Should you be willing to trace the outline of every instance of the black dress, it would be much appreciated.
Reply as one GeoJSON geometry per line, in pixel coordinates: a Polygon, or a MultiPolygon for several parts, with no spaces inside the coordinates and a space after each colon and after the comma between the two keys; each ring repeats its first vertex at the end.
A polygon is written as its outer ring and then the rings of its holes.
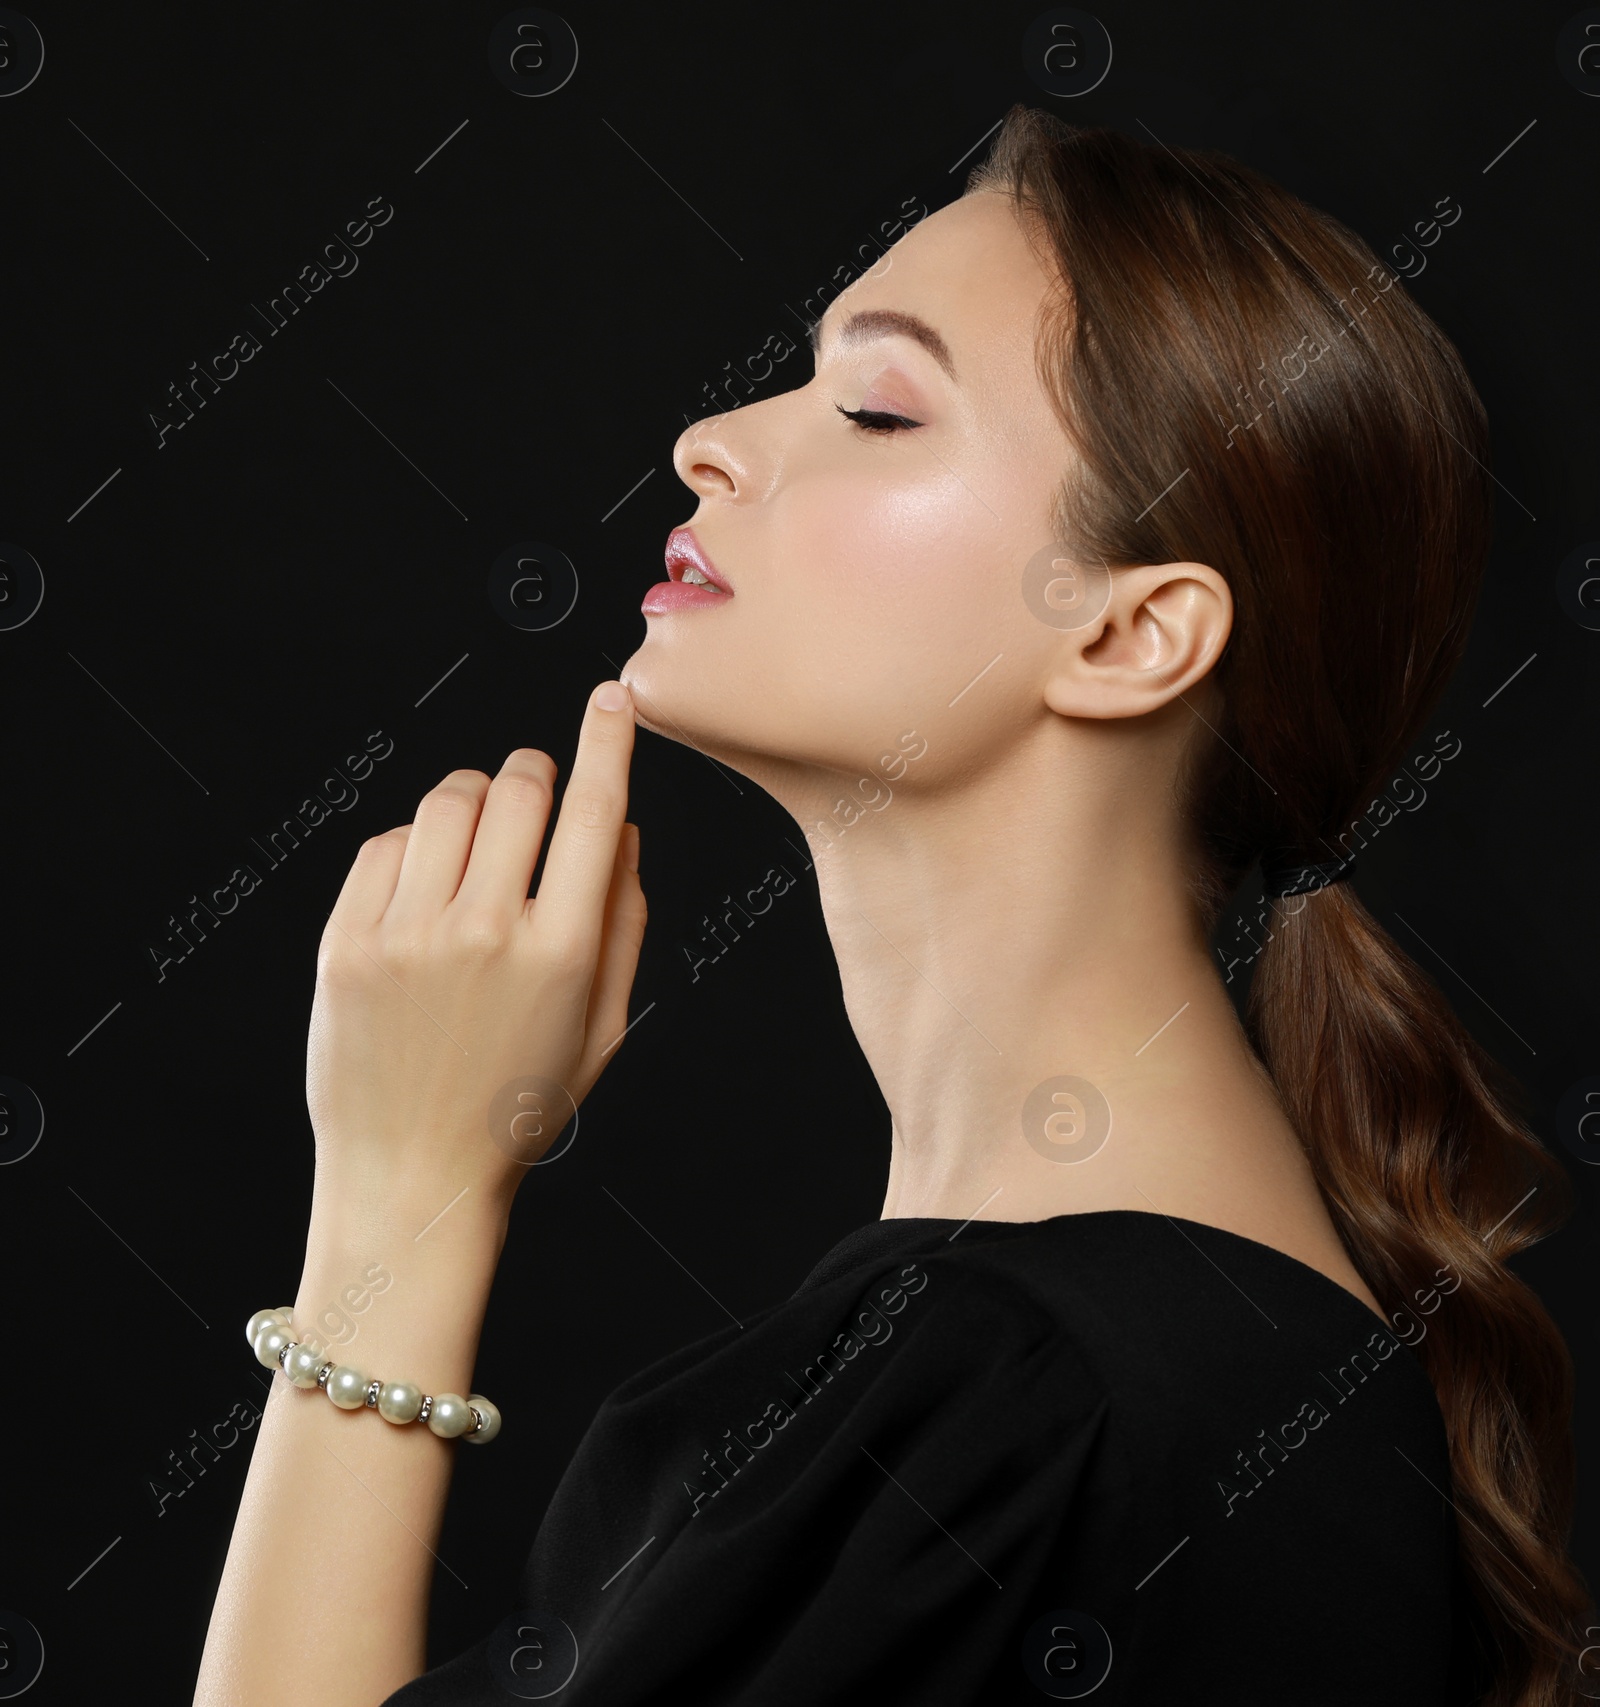
{"type": "Polygon", "coordinates": [[[1328,1277],[1263,1244],[1192,1221],[1121,1209],[1022,1223],[911,1218],[876,1221],[845,1236],[787,1300],[679,1350],[624,1382],[604,1401],[553,1496],[525,1569],[518,1604],[490,1637],[391,1694],[389,1707],[550,1699],[565,1707],[1009,1704],[1092,1698],[1097,1705],[1217,1702],[1233,1707],[1450,1707],[1471,1700],[1469,1615],[1457,1571],[1446,1440],[1437,1401],[1412,1345],[1451,1298],[1436,1294],[1398,1339],[1367,1306],[1328,1277]]]}

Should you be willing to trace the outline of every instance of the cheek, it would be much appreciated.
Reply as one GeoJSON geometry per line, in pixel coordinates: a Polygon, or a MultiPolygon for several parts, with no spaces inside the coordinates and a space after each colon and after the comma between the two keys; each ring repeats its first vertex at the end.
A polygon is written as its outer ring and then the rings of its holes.
{"type": "Polygon", "coordinates": [[[787,542],[800,553],[792,568],[795,590],[816,595],[830,608],[848,613],[877,630],[936,632],[966,623],[993,603],[996,581],[992,572],[997,550],[994,518],[959,482],[943,474],[927,482],[890,484],[883,476],[836,485],[809,498],[787,542]]]}

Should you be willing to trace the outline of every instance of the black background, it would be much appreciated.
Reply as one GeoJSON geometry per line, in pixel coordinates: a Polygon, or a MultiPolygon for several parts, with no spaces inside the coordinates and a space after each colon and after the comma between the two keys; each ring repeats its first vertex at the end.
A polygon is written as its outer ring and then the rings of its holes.
{"type": "MultiPolygon", "coordinates": [[[[6,735],[4,1074],[33,1088],[46,1114],[41,1141],[0,1171],[6,1297],[5,1546],[0,1602],[38,1629],[48,1658],[33,1699],[86,1699],[146,1682],[188,1699],[254,1435],[178,1496],[168,1455],[266,1389],[240,1331],[250,1312],[294,1296],[312,1183],[303,1071],[317,938],[359,841],[412,817],[419,796],[457,765],[489,770],[524,743],[569,764],[585,694],[638,646],[666,532],[694,511],[669,459],[685,420],[713,412],[702,387],[786,339],[793,350],[754,396],[808,379],[802,324],[879,253],[883,223],[954,198],[981,141],[1015,99],[1173,144],[1222,147],[1344,219],[1384,254],[1447,196],[1462,207],[1410,287],[1460,347],[1492,417],[1500,489],[1496,548],[1468,656],[1427,736],[1449,729],[1461,751],[1362,858],[1360,894],[1527,1089],[1529,1117],[1577,1179],[1578,1213],[1520,1264],[1567,1333],[1579,1370],[1578,1432],[1595,1417],[1595,1176],[1575,1119],[1596,1074],[1592,799],[1600,614],[1573,602],[1596,518],[1595,198],[1600,81],[1557,59],[1567,6],[1109,6],[1110,74],[1081,98],[1048,95],[1023,65],[1037,5],[978,7],[566,5],[580,59],[562,89],[530,99],[491,74],[488,39],[505,6],[33,8],[47,50],[39,78],[1,103],[6,460],[0,535],[43,569],[43,606],[0,635],[6,735]],[[528,540],[558,546],[578,575],[571,614],[538,633],[512,627],[487,594],[494,560],[528,540]],[[377,197],[395,213],[276,337],[254,313],[377,197]],[[161,447],[149,417],[181,419],[167,389],[249,327],[265,348],[161,447]],[[175,916],[249,864],[258,890],[157,977],[175,916]],[[345,801],[271,869],[251,845],[330,788],[345,801]],[[348,797],[332,777],[376,733],[394,747],[348,797]]],[[[435,1574],[433,1659],[485,1634],[508,1608],[543,1505],[600,1398],[651,1359],[788,1294],[827,1246],[881,1211],[889,1119],[846,1020],[801,835],[770,798],[690,748],[640,732],[632,790],[651,916],[626,1046],[584,1105],[575,1142],[525,1183],[488,1318],[476,1379],[508,1418],[497,1446],[461,1454],[435,1574]],[[782,865],[797,884],[694,980],[709,910],[782,865]]],[[[1600,1576],[1600,1499],[1584,1483],[1579,1563],[1600,1576]]]]}

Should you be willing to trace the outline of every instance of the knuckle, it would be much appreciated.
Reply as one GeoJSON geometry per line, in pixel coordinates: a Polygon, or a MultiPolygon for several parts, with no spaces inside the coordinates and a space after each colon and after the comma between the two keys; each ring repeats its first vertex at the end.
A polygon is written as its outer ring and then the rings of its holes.
{"type": "Polygon", "coordinates": [[[591,975],[593,957],[588,942],[581,937],[564,932],[558,935],[547,935],[541,945],[542,959],[551,973],[561,979],[575,981],[591,975]]]}
{"type": "Polygon", "coordinates": [[[511,805],[518,808],[535,808],[549,803],[553,793],[552,783],[545,775],[530,770],[521,769],[504,771],[492,786],[511,805]]]}
{"type": "Polygon", "coordinates": [[[340,980],[349,955],[344,934],[330,926],[324,933],[319,944],[316,966],[318,982],[332,982],[340,980]]]}
{"type": "Polygon", "coordinates": [[[420,810],[426,810],[437,816],[453,817],[477,811],[481,796],[467,787],[447,780],[438,785],[425,796],[420,810]]]}
{"type": "Polygon", "coordinates": [[[511,921],[500,912],[483,907],[462,911],[453,921],[452,939],[458,951],[473,959],[489,958],[503,953],[511,941],[511,921]]]}
{"type": "Polygon", "coordinates": [[[507,757],[506,768],[533,772],[553,782],[557,768],[551,756],[539,749],[525,747],[513,750],[507,757]]]}
{"type": "Polygon", "coordinates": [[[368,947],[375,974],[397,974],[411,972],[419,968],[430,954],[430,944],[426,936],[411,928],[398,929],[390,926],[368,947]]]}
{"type": "Polygon", "coordinates": [[[396,839],[403,840],[409,832],[410,826],[394,828],[367,838],[358,846],[357,857],[371,861],[392,848],[396,839]]]}
{"type": "Polygon", "coordinates": [[[371,974],[371,963],[367,953],[343,929],[330,926],[323,936],[319,945],[316,968],[317,982],[331,989],[344,991],[359,988],[371,974]]]}
{"type": "Polygon", "coordinates": [[[571,811],[573,824],[582,831],[594,834],[613,829],[621,814],[621,803],[616,796],[603,790],[586,789],[567,800],[562,811],[571,811]]]}

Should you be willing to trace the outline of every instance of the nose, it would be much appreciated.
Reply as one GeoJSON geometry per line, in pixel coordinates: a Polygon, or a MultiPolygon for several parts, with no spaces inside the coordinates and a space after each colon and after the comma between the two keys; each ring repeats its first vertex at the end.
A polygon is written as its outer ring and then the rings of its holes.
{"type": "Polygon", "coordinates": [[[743,419],[750,411],[746,408],[706,418],[687,427],[677,440],[673,452],[673,465],[680,479],[700,498],[734,499],[749,492],[754,485],[750,456],[751,435],[743,429],[743,419]]]}

